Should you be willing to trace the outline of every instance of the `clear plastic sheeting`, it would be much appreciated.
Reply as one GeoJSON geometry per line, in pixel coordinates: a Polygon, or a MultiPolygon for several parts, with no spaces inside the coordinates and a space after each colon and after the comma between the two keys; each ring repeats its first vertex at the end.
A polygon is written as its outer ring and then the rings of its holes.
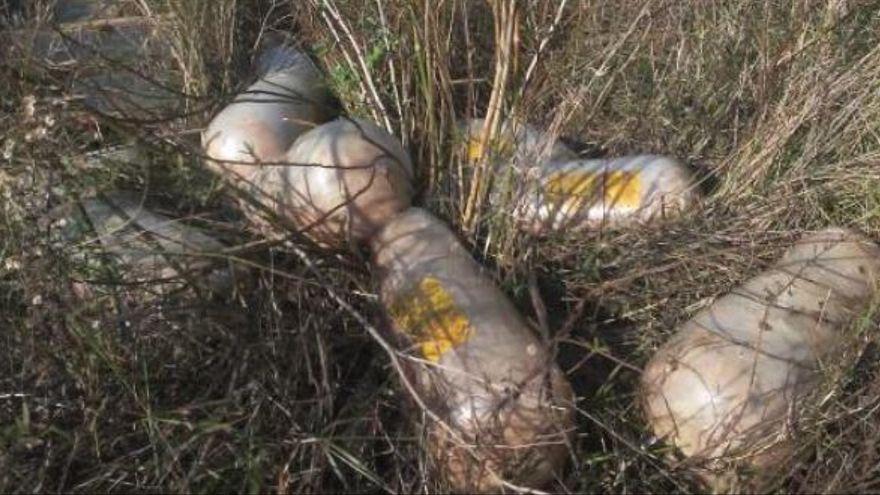
{"type": "Polygon", "coordinates": [[[138,13],[137,9],[125,9],[126,2],[96,2],[60,2],[55,5],[55,18],[51,24],[25,24],[19,29],[4,33],[3,41],[10,59],[45,67],[68,75],[68,90],[72,97],[93,111],[109,116],[142,122],[146,124],[173,120],[183,115],[188,96],[178,89],[179,68],[171,54],[170,35],[161,16],[146,17],[129,13],[138,13]]]}
{"type": "Polygon", "coordinates": [[[65,23],[91,20],[101,18],[110,18],[119,16],[126,5],[130,3],[128,0],[57,0],[54,5],[53,10],[53,22],[65,23]]]}
{"type": "Polygon", "coordinates": [[[227,296],[234,288],[237,274],[231,262],[223,256],[225,245],[196,226],[151,211],[145,208],[137,196],[124,193],[112,193],[85,200],[80,205],[82,214],[73,216],[67,223],[66,238],[76,249],[85,270],[92,273],[91,282],[98,285],[107,284],[141,285],[156,293],[171,293],[190,286],[227,296]]]}

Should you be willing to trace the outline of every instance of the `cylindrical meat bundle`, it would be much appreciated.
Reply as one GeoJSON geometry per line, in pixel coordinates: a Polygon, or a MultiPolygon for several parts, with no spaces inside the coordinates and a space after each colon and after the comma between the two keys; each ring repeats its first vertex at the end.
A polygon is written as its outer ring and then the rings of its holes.
{"type": "Polygon", "coordinates": [[[428,450],[443,478],[455,489],[465,491],[498,491],[503,481],[539,488],[560,474],[568,454],[568,440],[573,425],[572,389],[543,343],[535,337],[509,300],[492,282],[444,224],[423,210],[413,207],[393,220],[370,241],[375,263],[382,275],[381,299],[395,333],[416,359],[409,363],[418,393],[443,422],[431,424],[428,450]]]}
{"type": "Polygon", "coordinates": [[[349,241],[356,242],[364,241],[399,213],[409,207],[413,189],[413,172],[410,158],[396,138],[374,124],[360,119],[341,118],[320,126],[300,137],[284,157],[286,165],[264,167],[254,178],[254,196],[294,227],[320,244],[330,247],[341,247],[349,241]]]}
{"type": "MultiPolygon", "coordinates": [[[[575,160],[578,156],[560,141],[552,141],[528,124],[511,121],[506,121],[501,126],[494,139],[487,141],[486,158],[515,158],[521,162],[521,166],[526,167],[546,162],[575,160]]],[[[466,152],[467,159],[472,162],[479,160],[484,154],[484,148],[482,144],[482,135],[485,124],[485,119],[470,119],[461,124],[464,129],[467,147],[466,152]]]]}
{"type": "Polygon", "coordinates": [[[744,458],[763,472],[773,472],[790,453],[791,446],[783,434],[790,409],[815,382],[818,363],[842,342],[841,329],[864,311],[875,295],[880,274],[880,248],[859,235],[840,229],[828,229],[806,237],[789,249],[777,264],[716,301],[682,326],[677,333],[647,364],[642,379],[642,399],[648,422],[658,437],[664,437],[687,456],[702,460],[744,458]]]}
{"type": "Polygon", "coordinates": [[[690,173],[684,165],[671,158],[653,155],[638,155],[612,159],[583,160],[551,163],[532,170],[535,177],[533,187],[527,187],[526,192],[515,213],[516,221],[527,231],[540,235],[567,229],[591,229],[631,222],[643,222],[680,213],[692,206],[697,197],[696,186],[690,173]]]}
{"type": "Polygon", "coordinates": [[[336,116],[338,112],[334,99],[318,69],[306,55],[284,44],[270,47],[262,53],[258,65],[260,79],[240,94],[211,121],[202,135],[202,145],[210,167],[235,185],[246,188],[260,168],[257,164],[279,162],[297,137],[336,116]]]}

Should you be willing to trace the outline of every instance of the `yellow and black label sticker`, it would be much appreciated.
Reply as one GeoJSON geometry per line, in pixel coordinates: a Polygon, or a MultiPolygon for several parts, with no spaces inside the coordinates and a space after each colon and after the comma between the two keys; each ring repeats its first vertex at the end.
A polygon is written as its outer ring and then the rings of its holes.
{"type": "Polygon", "coordinates": [[[413,289],[397,298],[388,310],[396,330],[406,333],[418,344],[425,359],[437,363],[443,354],[467,341],[470,337],[473,331],[467,316],[456,304],[452,296],[438,279],[427,275],[413,289]]]}
{"type": "Polygon", "coordinates": [[[615,170],[609,171],[594,171],[571,170],[552,173],[547,179],[544,185],[545,199],[554,206],[567,209],[579,209],[597,204],[603,204],[608,208],[620,207],[633,208],[639,207],[642,195],[642,186],[641,179],[637,172],[615,170]]]}

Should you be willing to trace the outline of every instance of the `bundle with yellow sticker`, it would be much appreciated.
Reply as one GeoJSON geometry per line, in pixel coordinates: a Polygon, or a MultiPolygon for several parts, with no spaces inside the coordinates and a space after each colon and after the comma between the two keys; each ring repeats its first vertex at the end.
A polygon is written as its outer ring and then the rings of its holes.
{"type": "MultiPolygon", "coordinates": [[[[678,214],[693,206],[698,194],[693,178],[687,168],[675,159],[653,155],[635,155],[612,159],[578,160],[576,154],[562,143],[524,123],[504,122],[491,139],[484,135],[485,119],[472,119],[462,124],[466,135],[466,158],[471,164],[486,159],[498,173],[513,168],[516,184],[527,183],[522,198],[515,207],[515,218],[522,229],[537,235],[543,235],[564,229],[588,229],[630,222],[643,222],[678,214]]],[[[489,200],[497,207],[504,207],[505,196],[497,193],[500,186],[495,183],[489,200]]]]}
{"type": "Polygon", "coordinates": [[[642,187],[641,180],[638,174],[632,171],[612,170],[575,170],[555,171],[549,174],[543,186],[542,192],[548,203],[556,205],[563,211],[576,212],[581,209],[592,204],[601,203],[618,207],[633,209],[639,206],[641,198],[642,187]]]}
{"type": "Polygon", "coordinates": [[[494,162],[500,159],[506,161],[516,160],[522,162],[521,165],[530,166],[546,162],[565,161],[577,159],[577,155],[565,145],[549,136],[543,134],[528,124],[511,121],[502,123],[492,139],[487,139],[484,147],[483,136],[486,123],[485,119],[470,119],[459,124],[465,133],[466,151],[466,157],[469,162],[474,163],[482,159],[494,162]]]}
{"type": "Polygon", "coordinates": [[[497,491],[505,481],[537,488],[560,475],[568,454],[567,441],[573,427],[571,388],[560,369],[554,363],[545,345],[533,334],[514,307],[442,222],[419,208],[410,208],[381,229],[370,242],[375,264],[382,276],[380,296],[394,331],[409,345],[410,359],[405,361],[420,397],[443,422],[430,425],[429,450],[435,466],[452,488],[462,491],[497,491]]]}
{"type": "Polygon", "coordinates": [[[472,330],[468,318],[456,305],[451,295],[437,278],[427,275],[411,290],[404,293],[392,303],[388,310],[395,327],[401,329],[417,342],[425,359],[437,363],[443,354],[467,340],[472,330]]]}
{"type": "Polygon", "coordinates": [[[623,158],[549,163],[542,167],[538,180],[529,188],[515,211],[516,220],[525,230],[540,235],[564,229],[588,229],[630,222],[643,222],[678,214],[692,207],[697,195],[696,185],[690,173],[684,165],[671,158],[652,155],[638,155],[623,158]]]}

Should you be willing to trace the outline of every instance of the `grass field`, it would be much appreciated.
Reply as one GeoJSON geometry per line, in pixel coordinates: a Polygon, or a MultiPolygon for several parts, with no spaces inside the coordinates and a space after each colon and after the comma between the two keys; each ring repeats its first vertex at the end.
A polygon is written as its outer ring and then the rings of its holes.
{"type": "MultiPolygon", "coordinates": [[[[566,478],[554,490],[576,492],[700,492],[693,465],[672,459],[646,428],[635,395],[640,370],[657,348],[697,310],[767,266],[802,232],[842,224],[880,241],[880,2],[871,0],[725,1],[683,0],[523,0],[509,17],[483,1],[335,0],[132,0],[111,15],[162,29],[143,56],[133,56],[119,43],[120,57],[82,56],[87,62],[63,63],[38,58],[34,33],[53,32],[50,0],[0,3],[0,462],[0,492],[426,492],[438,490],[420,442],[419,413],[407,398],[382,347],[365,331],[359,317],[378,323],[382,317],[366,252],[328,254],[295,235],[267,240],[244,223],[228,189],[201,165],[197,131],[252,78],[254,49],[270,30],[291,33],[321,66],[348,113],[377,121],[402,139],[417,166],[417,203],[448,221],[535,328],[544,326],[578,397],[578,432],[566,478]],[[515,116],[563,139],[586,158],[645,152],[675,155],[697,171],[706,199],[683,217],[650,227],[631,227],[534,239],[512,228],[504,186],[511,176],[476,176],[455,147],[456,120],[489,112],[515,116]],[[64,235],[76,203],[99,192],[136,190],[148,208],[207,228],[231,247],[223,256],[245,275],[228,298],[189,289],[159,294],[151,283],[128,283],[104,263],[84,262],[97,242],[64,235]],[[83,105],[90,77],[110,72],[167,95],[158,108],[111,108],[100,114],[83,105]],[[94,152],[124,145],[136,150],[136,160],[88,159],[94,152]],[[502,189],[501,204],[487,201],[488,180],[502,189]]],[[[841,334],[842,349],[822,367],[824,383],[798,404],[798,460],[773,479],[769,489],[786,493],[880,491],[880,340],[876,319],[869,316],[841,334]]]]}

